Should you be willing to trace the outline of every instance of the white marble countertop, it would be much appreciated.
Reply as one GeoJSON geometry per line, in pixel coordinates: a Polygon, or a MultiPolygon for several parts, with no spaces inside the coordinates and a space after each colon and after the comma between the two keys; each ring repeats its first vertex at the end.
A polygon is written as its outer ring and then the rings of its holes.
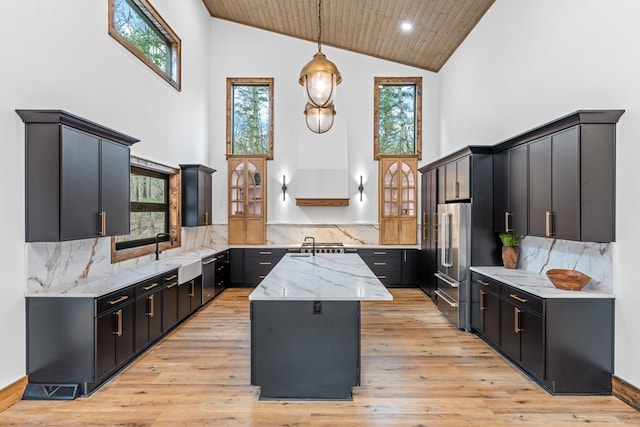
{"type": "Polygon", "coordinates": [[[52,288],[28,289],[25,294],[25,297],[64,297],[87,298],[96,298],[143,281],[155,276],[168,272],[179,267],[180,263],[172,262],[172,258],[194,257],[203,258],[217,253],[225,249],[200,248],[200,249],[172,254],[164,259],[140,266],[122,270],[115,273],[76,280],[68,283],[59,284],[52,288]]]}
{"type": "Polygon", "coordinates": [[[249,296],[249,300],[259,300],[284,301],[289,300],[334,301],[391,301],[393,297],[379,280],[357,254],[319,254],[315,256],[300,256],[305,254],[287,254],[283,258],[263,280],[249,296]]]}
{"type": "Polygon", "coordinates": [[[488,267],[470,267],[471,271],[479,273],[493,279],[543,298],[614,298],[614,294],[590,290],[571,291],[559,289],[554,286],[545,275],[525,270],[517,269],[509,269],[494,266],[488,267]]]}

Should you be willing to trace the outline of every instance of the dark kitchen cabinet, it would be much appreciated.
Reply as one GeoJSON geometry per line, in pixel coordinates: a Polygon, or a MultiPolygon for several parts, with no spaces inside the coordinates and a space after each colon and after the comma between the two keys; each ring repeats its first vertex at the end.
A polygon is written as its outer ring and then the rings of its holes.
{"type": "Polygon", "coordinates": [[[448,163],[444,165],[444,201],[456,201],[468,199],[471,197],[471,188],[470,177],[471,173],[470,168],[470,156],[465,156],[454,161],[448,163]]]}
{"type": "Polygon", "coordinates": [[[496,200],[494,207],[494,230],[502,233],[505,229],[505,212],[511,212],[510,220],[514,234],[527,234],[533,236],[592,242],[609,242],[615,240],[615,157],[616,123],[625,110],[580,110],[519,135],[493,147],[496,170],[494,181],[496,200]],[[528,196],[528,232],[524,232],[524,218],[516,213],[524,209],[525,203],[522,198],[525,193],[524,175],[518,171],[523,170],[524,150],[528,150],[527,174],[528,196]]]}
{"type": "Polygon", "coordinates": [[[230,274],[230,285],[242,285],[244,281],[244,248],[229,248],[230,274]]]}
{"type": "Polygon", "coordinates": [[[202,276],[198,276],[198,277],[178,285],[178,318],[180,321],[184,319],[201,307],[202,303],[202,276]]]}
{"type": "Polygon", "coordinates": [[[135,337],[134,322],[134,313],[135,307],[132,288],[128,288],[122,291],[115,292],[96,301],[98,313],[95,323],[96,327],[96,380],[104,378],[113,371],[126,363],[135,353],[134,341],[135,337]]]}
{"type": "Polygon", "coordinates": [[[230,284],[230,264],[229,249],[202,259],[202,297],[203,304],[220,294],[230,284]]]}
{"type": "Polygon", "coordinates": [[[421,246],[419,255],[418,270],[418,285],[427,295],[432,296],[436,286],[436,279],[434,275],[437,268],[437,234],[438,226],[437,215],[438,193],[438,169],[434,168],[429,170],[419,169],[422,173],[421,182],[422,186],[421,201],[421,246]]]}
{"type": "Polygon", "coordinates": [[[281,248],[244,248],[244,283],[253,286],[258,285],[283,257],[287,253],[287,249],[281,248]]]}
{"type": "Polygon", "coordinates": [[[135,351],[139,352],[158,339],[162,334],[162,306],[163,284],[165,276],[158,276],[143,282],[136,286],[135,291],[136,298],[135,301],[135,351]]]}
{"type": "Polygon", "coordinates": [[[178,278],[177,269],[170,274],[166,275],[163,279],[162,302],[162,332],[164,333],[169,331],[179,322],[178,309],[178,278]]]}
{"type": "Polygon", "coordinates": [[[182,225],[187,227],[192,226],[202,226],[211,225],[212,219],[212,174],[217,171],[204,165],[194,164],[181,164],[182,194],[182,225]]]}
{"type": "Polygon", "coordinates": [[[25,152],[26,172],[25,188],[26,210],[26,241],[64,241],[129,233],[129,192],[130,146],[139,140],[59,110],[16,110],[26,125],[26,148],[25,152]]]}
{"type": "Polygon", "coordinates": [[[567,291],[556,297],[543,298],[473,271],[471,288],[472,296],[471,314],[472,329],[490,345],[509,359],[548,391],[554,394],[610,394],[613,368],[613,339],[614,299],[607,297],[585,297],[579,293],[567,291]]]}
{"type": "Polygon", "coordinates": [[[493,345],[498,346],[500,342],[500,284],[490,279],[472,273],[471,280],[471,327],[475,331],[482,337],[493,345]]]}
{"type": "Polygon", "coordinates": [[[412,287],[417,285],[417,272],[418,250],[410,248],[406,249],[394,249],[380,248],[378,249],[359,249],[358,252],[361,258],[386,287],[412,287]]]}
{"type": "Polygon", "coordinates": [[[542,303],[540,299],[534,296],[515,291],[511,288],[504,286],[501,304],[501,327],[500,344],[502,350],[522,367],[528,371],[539,380],[544,380],[544,320],[541,313],[542,303]],[[540,310],[530,309],[532,303],[540,308],[540,310]]]}
{"type": "Polygon", "coordinates": [[[519,235],[528,235],[528,229],[529,201],[528,194],[529,162],[527,144],[512,149],[494,154],[494,232],[499,233],[511,233],[519,235]]]}

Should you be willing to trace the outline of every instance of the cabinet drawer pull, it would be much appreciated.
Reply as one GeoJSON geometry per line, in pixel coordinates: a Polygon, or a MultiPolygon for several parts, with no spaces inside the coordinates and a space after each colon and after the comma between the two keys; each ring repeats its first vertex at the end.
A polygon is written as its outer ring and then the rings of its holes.
{"type": "Polygon", "coordinates": [[[487,282],[480,279],[475,280],[480,284],[484,286],[489,286],[491,285],[487,282]]]}
{"type": "Polygon", "coordinates": [[[195,295],[195,284],[193,279],[190,283],[191,287],[191,289],[189,295],[190,297],[194,297],[195,295]]]}
{"type": "Polygon", "coordinates": [[[522,310],[521,310],[516,307],[514,307],[514,333],[518,334],[519,333],[524,330],[520,327],[520,318],[519,314],[520,314],[522,310]]]}
{"type": "Polygon", "coordinates": [[[270,251],[260,251],[259,254],[262,255],[270,255],[273,253],[270,251]]]}
{"type": "Polygon", "coordinates": [[[524,299],[516,295],[512,294],[509,295],[509,296],[514,299],[522,303],[526,303],[527,301],[527,299],[524,299]]]}
{"type": "Polygon", "coordinates": [[[150,290],[158,286],[158,283],[156,282],[150,285],[143,288],[146,291],[150,290]]]}
{"type": "Polygon", "coordinates": [[[386,255],[386,251],[374,251],[373,254],[376,255],[386,255]]]}
{"type": "Polygon", "coordinates": [[[97,234],[100,236],[106,236],[106,211],[102,211],[97,213],[97,214],[100,219],[100,229],[97,234]]]}
{"type": "Polygon", "coordinates": [[[205,225],[209,225],[209,213],[207,212],[205,212],[205,225]]]}
{"type": "Polygon", "coordinates": [[[259,265],[272,265],[272,263],[270,262],[260,262],[259,265]]]}
{"type": "Polygon", "coordinates": [[[480,309],[481,311],[485,311],[487,309],[485,305],[485,298],[486,292],[482,290],[480,290],[480,309]]]}
{"type": "Polygon", "coordinates": [[[116,318],[116,330],[113,334],[119,337],[122,336],[123,330],[122,332],[123,327],[122,316],[122,309],[120,309],[115,312],[116,318]]]}
{"type": "Polygon", "coordinates": [[[263,275],[259,275],[258,277],[259,279],[263,279],[267,276],[263,275]]]}
{"type": "Polygon", "coordinates": [[[172,275],[170,276],[165,278],[165,281],[170,281],[177,278],[177,275],[172,275]]]}
{"type": "Polygon", "coordinates": [[[176,286],[177,284],[177,282],[173,282],[173,283],[166,286],[166,289],[169,289],[176,286]]]}
{"type": "Polygon", "coordinates": [[[146,313],[148,317],[154,317],[155,305],[155,295],[150,295],[147,299],[149,302],[149,308],[147,313],[146,313]]]}
{"type": "Polygon", "coordinates": [[[374,262],[374,265],[378,266],[382,266],[386,265],[386,262],[374,262]]]}
{"type": "Polygon", "coordinates": [[[455,183],[455,197],[458,198],[459,198],[459,183],[457,180],[455,183]]]}
{"type": "Polygon", "coordinates": [[[129,298],[127,295],[124,295],[119,298],[118,299],[109,301],[110,306],[111,305],[114,305],[126,300],[129,298]]]}

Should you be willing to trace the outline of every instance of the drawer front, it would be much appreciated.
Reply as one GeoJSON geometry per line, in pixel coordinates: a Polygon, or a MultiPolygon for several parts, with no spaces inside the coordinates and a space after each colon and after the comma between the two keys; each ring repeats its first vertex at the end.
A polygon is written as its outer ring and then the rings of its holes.
{"type": "Polygon", "coordinates": [[[283,248],[267,248],[263,249],[257,248],[245,248],[244,251],[245,259],[248,257],[274,257],[278,259],[283,257],[287,253],[287,249],[283,248]]]}
{"type": "Polygon", "coordinates": [[[398,258],[398,262],[400,259],[402,250],[398,249],[390,249],[381,248],[377,249],[358,249],[358,254],[364,259],[366,256],[367,258],[374,257],[381,257],[398,258]]]}
{"type": "Polygon", "coordinates": [[[474,272],[472,272],[471,278],[472,282],[477,284],[481,286],[481,289],[485,291],[493,294],[499,296],[500,294],[501,283],[487,277],[474,272]]]}
{"type": "Polygon", "coordinates": [[[136,298],[143,296],[148,293],[156,292],[157,290],[161,290],[164,284],[163,280],[163,276],[157,276],[150,279],[144,281],[140,283],[135,286],[135,294],[136,298]]]}
{"type": "Polygon", "coordinates": [[[527,309],[541,316],[544,316],[544,299],[523,291],[504,284],[502,284],[501,293],[501,298],[508,301],[517,306],[524,309],[527,309]]]}
{"type": "Polygon", "coordinates": [[[99,298],[96,301],[96,312],[98,316],[112,309],[116,308],[125,303],[132,301],[134,297],[134,290],[135,286],[130,286],[121,290],[120,290],[99,298]]]}

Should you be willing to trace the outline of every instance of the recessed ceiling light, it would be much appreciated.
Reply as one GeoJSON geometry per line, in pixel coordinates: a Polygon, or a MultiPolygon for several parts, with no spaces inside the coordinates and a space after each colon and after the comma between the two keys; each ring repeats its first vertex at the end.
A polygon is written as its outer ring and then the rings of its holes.
{"type": "Polygon", "coordinates": [[[401,29],[404,31],[410,31],[413,27],[413,25],[409,22],[406,21],[401,24],[401,29]]]}

